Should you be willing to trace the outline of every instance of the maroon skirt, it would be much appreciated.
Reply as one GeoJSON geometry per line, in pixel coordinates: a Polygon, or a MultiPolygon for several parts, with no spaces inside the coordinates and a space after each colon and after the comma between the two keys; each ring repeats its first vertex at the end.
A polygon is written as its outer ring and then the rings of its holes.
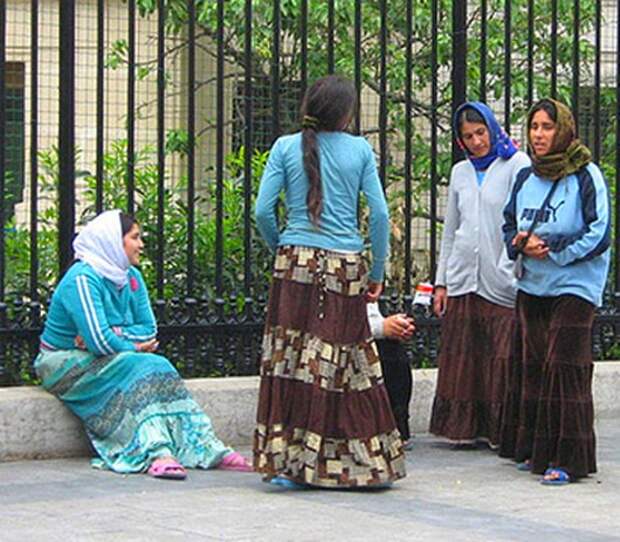
{"type": "Polygon", "coordinates": [[[596,472],[596,458],[592,393],[593,364],[591,350],[591,331],[594,315],[594,305],[576,296],[541,297],[530,295],[520,291],[517,300],[517,309],[522,331],[521,391],[514,457],[518,461],[531,460],[533,473],[542,474],[549,467],[563,468],[575,479],[596,472]]]}
{"type": "Polygon", "coordinates": [[[516,319],[514,310],[494,304],[475,294],[468,294],[461,296],[449,297],[447,311],[442,321],[440,353],[438,359],[438,372],[436,392],[431,417],[430,432],[457,442],[487,441],[493,448],[499,444],[502,409],[514,346],[516,319]]]}
{"type": "Polygon", "coordinates": [[[508,377],[502,410],[501,426],[500,431],[498,456],[508,458],[514,458],[516,453],[516,442],[518,437],[521,402],[522,374],[522,330],[517,317],[517,323],[514,334],[514,348],[511,361],[509,365],[508,377]]]}
{"type": "Polygon", "coordinates": [[[325,487],[369,486],[393,481],[405,476],[405,462],[402,444],[391,410],[375,345],[370,335],[364,296],[366,285],[366,269],[360,255],[339,253],[304,247],[282,247],[277,254],[268,306],[261,362],[261,378],[254,445],[254,468],[268,478],[282,474],[295,481],[325,487]]]}

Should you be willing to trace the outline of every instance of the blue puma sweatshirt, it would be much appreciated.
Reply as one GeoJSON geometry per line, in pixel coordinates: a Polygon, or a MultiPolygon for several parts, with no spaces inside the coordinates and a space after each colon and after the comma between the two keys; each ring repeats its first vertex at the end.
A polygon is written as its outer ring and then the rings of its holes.
{"type": "Polygon", "coordinates": [[[511,195],[504,210],[503,234],[509,258],[515,259],[518,253],[511,242],[518,231],[528,231],[537,212],[540,216],[534,231],[547,245],[550,251],[547,257],[541,260],[524,256],[523,261],[524,272],[517,285],[518,289],[535,296],[557,296],[571,293],[597,306],[601,305],[609,267],[611,235],[610,206],[608,188],[600,170],[595,164],[591,163],[577,172],[561,178],[549,204],[541,210],[542,205],[554,182],[537,176],[531,167],[521,169],[517,174],[511,195]]]}

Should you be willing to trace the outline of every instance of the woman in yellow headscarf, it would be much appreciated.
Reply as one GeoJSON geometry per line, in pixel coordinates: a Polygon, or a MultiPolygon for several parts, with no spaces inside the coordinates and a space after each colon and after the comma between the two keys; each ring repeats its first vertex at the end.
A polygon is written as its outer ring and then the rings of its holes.
{"type": "Polygon", "coordinates": [[[532,166],[519,171],[509,201],[504,211],[505,222],[503,230],[509,257],[519,261],[517,311],[521,327],[521,402],[518,416],[515,455],[519,468],[543,475],[542,484],[565,484],[596,471],[595,438],[593,427],[591,331],[595,308],[601,304],[609,266],[610,226],[610,207],[607,186],[599,168],[591,162],[590,152],[576,137],[575,121],[569,108],[560,102],[546,98],[533,106],[528,115],[527,130],[532,166]]]}

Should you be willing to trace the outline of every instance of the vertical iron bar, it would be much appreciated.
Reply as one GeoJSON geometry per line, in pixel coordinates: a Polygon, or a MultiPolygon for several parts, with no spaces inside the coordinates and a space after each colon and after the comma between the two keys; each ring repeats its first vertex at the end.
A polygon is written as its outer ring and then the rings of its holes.
{"type": "Polygon", "coordinates": [[[252,238],[251,220],[252,172],[252,163],[253,147],[252,143],[253,133],[253,124],[252,119],[253,111],[252,88],[252,0],[246,0],[244,53],[245,59],[245,72],[244,91],[245,109],[244,173],[244,294],[246,298],[250,297],[253,278],[251,270],[252,238]]]}
{"type": "Polygon", "coordinates": [[[127,0],[128,10],[128,69],[127,92],[127,173],[127,212],[133,215],[134,209],[135,185],[135,91],[136,87],[135,82],[136,52],[135,34],[136,30],[136,0],[127,0]]]}
{"type": "Polygon", "coordinates": [[[361,56],[362,26],[362,0],[355,0],[354,27],[354,80],[357,98],[357,106],[355,114],[354,130],[357,135],[361,132],[361,89],[362,85],[361,56]]]}
{"type": "Polygon", "coordinates": [[[530,108],[533,103],[534,95],[534,40],[535,36],[534,31],[534,0],[528,0],[528,8],[527,12],[528,20],[528,36],[527,59],[527,107],[530,108]]]}
{"type": "MultiPolygon", "coordinates": [[[[620,197],[617,196],[620,194],[620,148],[616,143],[616,153],[615,206],[615,284],[614,290],[616,307],[620,309],[620,197]]],[[[620,32],[616,31],[616,36],[616,131],[616,142],[620,141],[620,32]]],[[[620,23],[620,1],[617,4],[616,20],[620,23]]]]}
{"type": "Polygon", "coordinates": [[[406,5],[406,23],[407,27],[406,36],[406,69],[405,92],[405,169],[404,174],[405,196],[405,272],[404,293],[408,297],[411,293],[412,256],[411,251],[412,193],[412,141],[413,133],[412,126],[413,58],[413,0],[407,0],[406,5]]]}
{"type": "MultiPolygon", "coordinates": [[[[466,101],[466,83],[467,39],[466,33],[467,27],[467,0],[461,0],[452,3],[452,72],[451,76],[452,90],[452,105],[451,112],[454,113],[459,105],[466,101]]],[[[460,158],[461,152],[456,142],[456,138],[452,138],[452,159],[454,163],[460,158]]]]}
{"type": "Polygon", "coordinates": [[[600,118],[601,106],[600,102],[601,94],[600,90],[601,80],[601,51],[602,41],[601,37],[602,17],[602,9],[601,2],[596,2],[595,25],[595,61],[594,84],[594,142],[593,147],[594,161],[599,164],[601,155],[601,141],[600,118]]]}
{"type": "Polygon", "coordinates": [[[216,223],[216,295],[219,300],[223,294],[223,202],[224,130],[224,8],[225,0],[218,0],[217,7],[217,68],[216,101],[216,223]]]}
{"type": "Polygon", "coordinates": [[[75,213],[75,68],[75,0],[60,1],[60,33],[59,112],[59,209],[58,228],[59,250],[59,267],[60,275],[64,273],[71,263],[73,254],[72,243],[74,235],[75,213]]]}
{"type": "Polygon", "coordinates": [[[301,64],[300,68],[301,92],[301,96],[304,96],[307,88],[308,82],[307,78],[308,74],[307,58],[308,54],[308,0],[301,0],[300,9],[300,37],[301,43],[300,60],[301,64]]]}
{"type": "Polygon", "coordinates": [[[195,218],[195,102],[196,80],[196,13],[194,0],[188,0],[188,82],[187,124],[188,140],[187,173],[187,208],[188,212],[187,239],[187,283],[186,288],[188,297],[193,297],[194,285],[194,240],[195,218]]]}
{"type": "Polygon", "coordinates": [[[97,215],[103,211],[103,187],[104,165],[105,101],[105,81],[104,77],[105,61],[105,0],[98,0],[97,5],[97,60],[96,93],[96,192],[95,205],[97,215]]]}
{"type": "Polygon", "coordinates": [[[328,42],[327,47],[328,57],[327,68],[328,74],[333,74],[335,66],[334,53],[334,20],[335,16],[334,11],[334,0],[328,0],[328,42]]]}
{"type": "Polygon", "coordinates": [[[557,0],[551,0],[551,53],[551,97],[555,99],[557,96],[557,43],[558,21],[558,9],[557,0]]]}
{"type": "Polygon", "coordinates": [[[580,57],[579,45],[580,35],[579,27],[580,21],[580,4],[579,0],[574,0],[573,7],[573,46],[572,57],[573,69],[572,92],[572,108],[576,126],[577,136],[579,133],[579,97],[580,69],[579,65],[580,57]]]}
{"type": "Polygon", "coordinates": [[[438,0],[431,0],[431,10],[432,14],[431,31],[431,124],[430,128],[431,134],[431,154],[430,175],[431,179],[430,192],[430,219],[431,223],[430,234],[430,268],[431,280],[434,281],[436,269],[437,222],[437,150],[438,104],[438,0]]]}
{"type": "Polygon", "coordinates": [[[158,0],[157,4],[158,10],[157,37],[157,151],[158,171],[157,218],[157,247],[156,268],[157,296],[161,301],[164,290],[164,221],[165,189],[165,33],[166,5],[165,0],[158,0]]]}
{"type": "Polygon", "coordinates": [[[505,129],[509,134],[511,125],[511,68],[511,48],[512,44],[511,39],[512,36],[511,31],[511,0],[506,0],[504,4],[504,82],[504,95],[505,99],[504,106],[504,125],[505,129]]]}
{"type": "Polygon", "coordinates": [[[487,20],[487,0],[481,0],[480,40],[480,80],[479,97],[480,101],[486,103],[487,97],[486,87],[487,83],[487,27],[488,29],[487,20]]]}
{"type": "Polygon", "coordinates": [[[387,9],[386,0],[380,0],[380,78],[380,97],[379,120],[379,175],[385,191],[387,176],[387,102],[386,98],[387,90],[387,9]]]}
{"type": "Polygon", "coordinates": [[[279,70],[280,54],[280,29],[281,25],[280,0],[273,0],[273,43],[271,69],[271,87],[272,109],[272,143],[280,134],[280,97],[279,80],[280,74],[279,70]]]}
{"type": "Polygon", "coordinates": [[[5,68],[6,64],[6,2],[2,1],[0,4],[0,302],[3,303],[5,299],[5,190],[6,165],[5,158],[6,136],[6,123],[7,119],[6,112],[6,72],[5,68]]]}
{"type": "Polygon", "coordinates": [[[30,58],[31,64],[30,71],[30,147],[29,151],[30,173],[30,297],[33,302],[38,301],[38,271],[39,267],[38,252],[38,233],[37,229],[38,203],[38,161],[37,157],[38,149],[38,67],[39,63],[38,48],[38,18],[39,4],[38,0],[31,0],[30,45],[30,58]]]}
{"type": "MultiPolygon", "coordinates": [[[[6,46],[6,1],[0,2],[0,68],[0,112],[0,327],[7,328],[7,305],[4,303],[5,299],[5,288],[4,284],[5,272],[5,241],[4,228],[5,214],[4,210],[5,200],[5,154],[6,132],[6,80],[5,76],[6,46]]],[[[5,366],[6,358],[6,346],[0,341],[0,385],[9,382],[9,373],[5,366]]]]}

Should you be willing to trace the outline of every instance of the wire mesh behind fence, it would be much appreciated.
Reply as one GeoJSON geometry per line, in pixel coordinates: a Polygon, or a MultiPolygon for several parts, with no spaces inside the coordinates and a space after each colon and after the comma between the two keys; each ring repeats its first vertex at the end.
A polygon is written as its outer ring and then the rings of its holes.
{"type": "MultiPolygon", "coordinates": [[[[0,382],[11,384],[32,381],[31,363],[47,302],[58,277],[71,259],[72,234],[101,209],[120,208],[135,213],[145,232],[146,249],[142,269],[150,288],[159,320],[163,349],[186,375],[255,374],[272,256],[257,234],[252,216],[253,202],[270,146],[278,135],[298,130],[298,109],[305,89],[315,78],[336,71],[355,81],[360,104],[351,129],[367,137],[375,149],[391,212],[392,238],[384,304],[387,311],[412,311],[412,292],[417,282],[433,279],[440,244],[450,167],[462,157],[453,143],[451,113],[465,99],[485,100],[523,147],[526,109],[537,99],[551,94],[571,105],[578,119],[579,134],[602,167],[614,196],[615,232],[619,229],[616,194],[620,172],[617,148],[619,100],[618,1],[552,0],[388,1],[248,0],[244,2],[164,0],[6,1],[0,9],[0,53],[5,62],[1,86],[0,142],[4,142],[0,271],[0,382]]],[[[615,305],[620,286],[616,265],[610,277],[609,291],[595,327],[595,352],[598,357],[616,356],[618,321],[615,305]]],[[[408,350],[416,365],[433,365],[439,342],[437,321],[420,312],[417,333],[408,350]]],[[[367,213],[361,205],[360,218],[363,225],[367,213]]]]}

